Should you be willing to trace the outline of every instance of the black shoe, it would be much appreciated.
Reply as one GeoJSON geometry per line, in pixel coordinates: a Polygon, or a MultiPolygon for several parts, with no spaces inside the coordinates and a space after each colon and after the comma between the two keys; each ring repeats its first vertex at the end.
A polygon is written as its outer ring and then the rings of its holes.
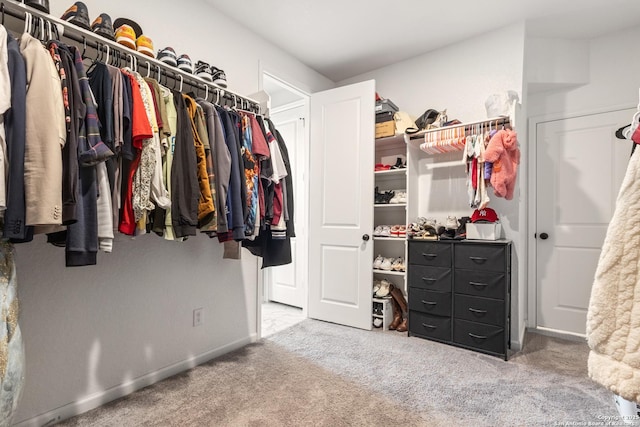
{"type": "Polygon", "coordinates": [[[213,82],[213,83],[221,87],[226,88],[227,88],[227,84],[226,75],[224,71],[212,65],[211,70],[213,82]]]}
{"type": "Polygon", "coordinates": [[[50,13],[49,6],[49,0],[28,0],[24,3],[28,6],[46,13],[50,13]]]}
{"type": "Polygon", "coordinates": [[[60,19],[67,21],[84,29],[91,30],[90,25],[89,15],[87,6],[82,2],[79,1],[67,9],[60,19]]]}
{"type": "Polygon", "coordinates": [[[106,13],[102,13],[95,19],[91,25],[91,30],[96,34],[111,40],[115,41],[114,30],[112,23],[111,17],[106,13]]]}
{"type": "Polygon", "coordinates": [[[391,169],[399,169],[406,168],[406,164],[403,163],[402,158],[398,157],[396,161],[395,165],[391,166],[391,169]]]}
{"type": "Polygon", "coordinates": [[[209,82],[213,82],[213,74],[210,66],[208,63],[201,61],[197,61],[195,67],[195,74],[199,77],[209,82]]]}
{"type": "Polygon", "coordinates": [[[454,240],[462,240],[466,239],[466,224],[471,222],[471,221],[470,217],[461,217],[459,220],[459,224],[460,224],[456,231],[454,236],[454,240]]]}

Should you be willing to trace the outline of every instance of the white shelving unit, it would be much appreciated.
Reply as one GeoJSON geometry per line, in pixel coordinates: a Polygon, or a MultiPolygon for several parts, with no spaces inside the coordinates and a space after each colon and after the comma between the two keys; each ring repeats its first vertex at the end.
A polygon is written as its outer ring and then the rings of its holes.
{"type": "MultiPolygon", "coordinates": [[[[375,139],[375,164],[385,163],[393,166],[400,156],[406,163],[407,157],[407,145],[404,139],[404,135],[398,135],[390,137],[375,139]]],[[[393,204],[374,204],[374,226],[386,225],[390,226],[397,225],[407,225],[407,218],[408,203],[401,203],[393,204]]],[[[407,191],[409,168],[404,168],[374,171],[375,186],[382,192],[392,190],[400,190],[407,191]]],[[[407,241],[405,237],[388,237],[374,236],[373,239],[375,256],[380,255],[384,257],[395,258],[402,257],[406,264],[407,254],[407,241]]],[[[396,287],[402,290],[405,295],[407,291],[406,272],[373,269],[373,279],[386,279],[396,287]]],[[[390,299],[384,299],[388,305],[386,307],[383,328],[387,329],[392,317],[390,299]]],[[[376,303],[379,299],[374,298],[372,304],[376,303]]]]}

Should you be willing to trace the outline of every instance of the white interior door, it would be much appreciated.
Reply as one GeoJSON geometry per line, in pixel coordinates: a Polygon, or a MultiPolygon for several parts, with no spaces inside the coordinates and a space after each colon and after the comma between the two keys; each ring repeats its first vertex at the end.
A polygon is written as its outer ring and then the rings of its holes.
{"type": "Polygon", "coordinates": [[[630,143],[616,139],[614,131],[630,121],[635,110],[623,110],[541,123],[537,126],[537,235],[536,246],[537,268],[537,323],[539,327],[578,334],[586,334],[586,314],[596,267],[608,224],[614,211],[616,198],[625,172],[631,149],[630,143]]]}
{"type": "Polygon", "coordinates": [[[306,251],[307,233],[306,229],[305,174],[306,155],[304,155],[307,148],[305,138],[306,105],[297,103],[290,108],[284,108],[272,113],[271,118],[287,144],[288,151],[291,161],[295,195],[296,204],[294,221],[296,233],[296,237],[291,239],[292,263],[282,266],[269,268],[268,293],[269,300],[297,307],[303,308],[306,297],[306,280],[304,272],[306,271],[306,251]]]}
{"type": "Polygon", "coordinates": [[[311,96],[310,163],[309,180],[310,184],[309,239],[309,317],[364,329],[371,329],[371,300],[373,240],[365,240],[365,235],[371,236],[373,225],[373,190],[375,81],[368,81],[315,94],[311,96]]]}

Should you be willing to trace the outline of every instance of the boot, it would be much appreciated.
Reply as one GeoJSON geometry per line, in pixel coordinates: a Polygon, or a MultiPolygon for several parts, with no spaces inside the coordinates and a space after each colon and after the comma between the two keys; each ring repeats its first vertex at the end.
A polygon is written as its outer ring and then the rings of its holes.
{"type": "Polygon", "coordinates": [[[400,306],[394,298],[391,299],[393,311],[393,319],[389,326],[389,330],[396,330],[398,326],[402,323],[403,319],[402,312],[400,306]]]}
{"type": "MultiPolygon", "coordinates": [[[[400,310],[400,315],[401,323],[394,328],[396,330],[399,332],[405,332],[408,330],[407,323],[407,317],[403,318],[403,313],[407,313],[408,308],[406,300],[402,292],[399,288],[394,287],[390,292],[393,300],[400,310]]],[[[394,311],[394,323],[396,319],[394,311]]]]}

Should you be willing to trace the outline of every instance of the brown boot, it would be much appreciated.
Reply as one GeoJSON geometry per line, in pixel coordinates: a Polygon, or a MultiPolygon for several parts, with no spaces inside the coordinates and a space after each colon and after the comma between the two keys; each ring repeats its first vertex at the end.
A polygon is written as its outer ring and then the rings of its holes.
{"type": "MultiPolygon", "coordinates": [[[[394,328],[396,330],[399,332],[405,332],[408,330],[407,323],[407,318],[403,318],[402,314],[407,312],[408,309],[406,300],[402,292],[399,288],[393,287],[390,291],[393,300],[400,310],[400,315],[401,323],[394,328]]],[[[396,319],[394,311],[394,323],[396,319]]]]}
{"type": "Polygon", "coordinates": [[[396,330],[398,326],[402,323],[403,319],[402,312],[400,306],[394,298],[391,299],[393,311],[393,319],[389,326],[389,330],[396,330]]]}

